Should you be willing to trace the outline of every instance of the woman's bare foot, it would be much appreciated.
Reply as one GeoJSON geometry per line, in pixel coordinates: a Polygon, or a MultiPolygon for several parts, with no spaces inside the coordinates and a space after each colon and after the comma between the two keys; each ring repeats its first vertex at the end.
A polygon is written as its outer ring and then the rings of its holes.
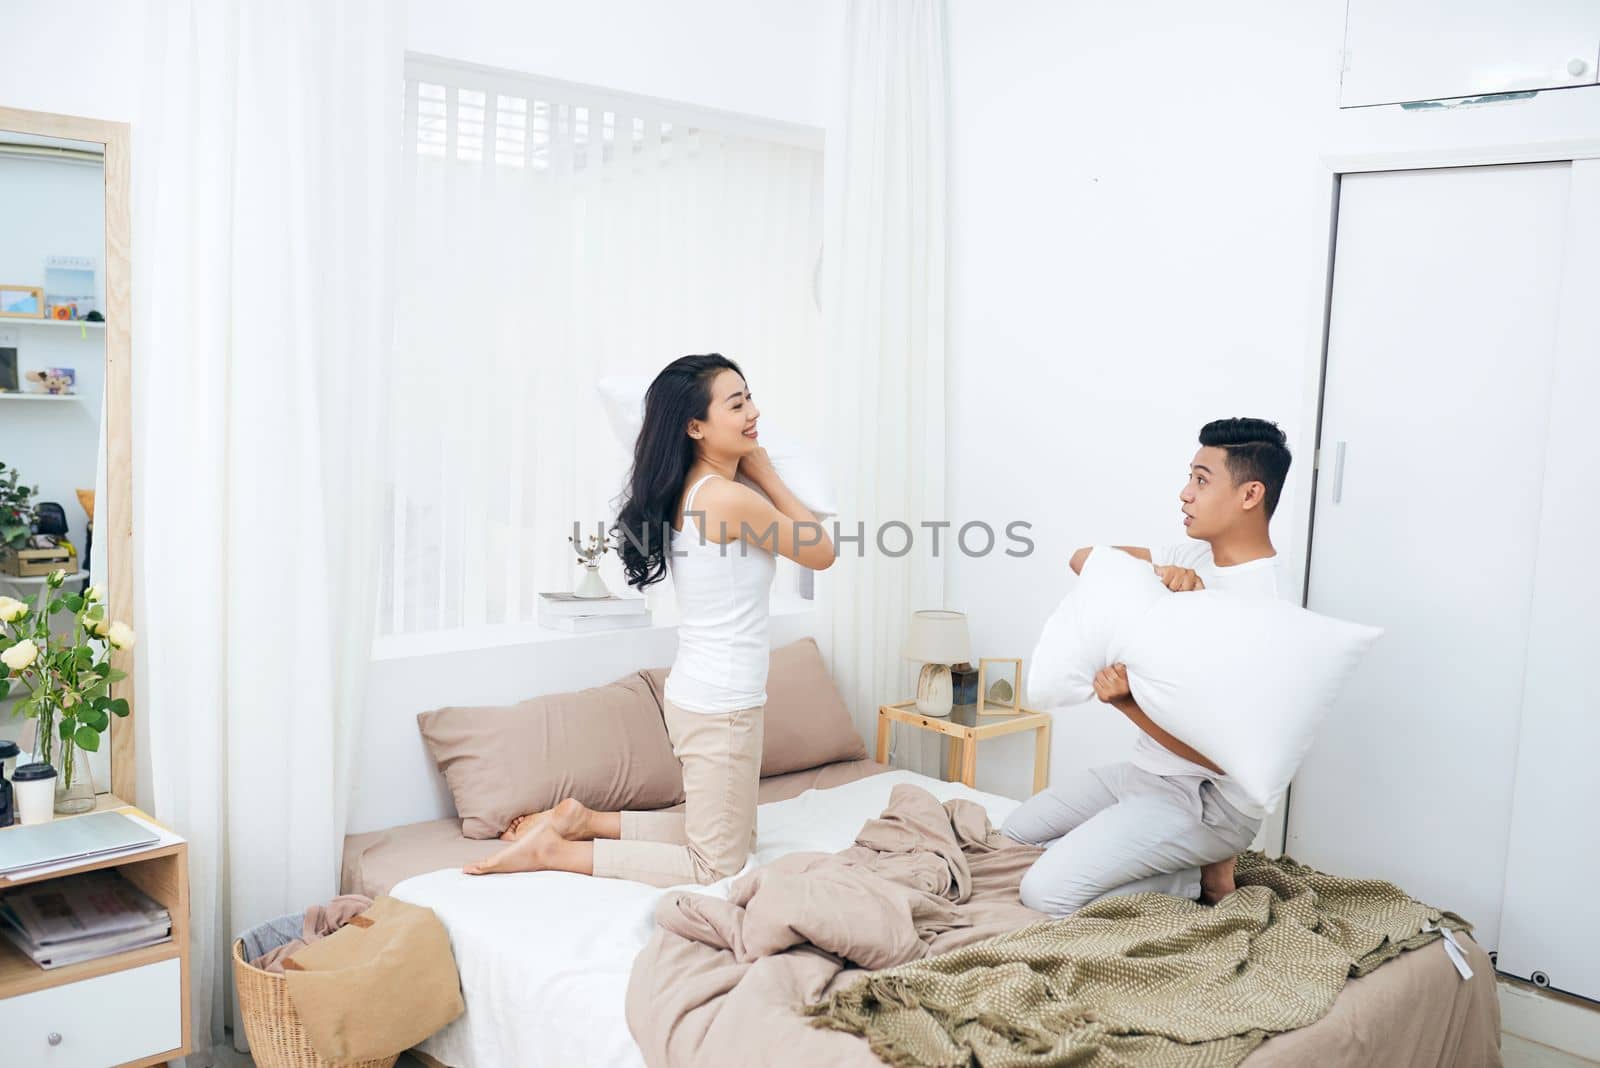
{"type": "Polygon", "coordinates": [[[564,840],[547,820],[532,823],[532,830],[484,860],[464,865],[463,872],[470,875],[517,872],[530,872],[547,870],[551,867],[552,853],[564,840]]]}
{"type": "Polygon", "coordinates": [[[574,798],[566,798],[548,812],[550,824],[561,837],[570,841],[582,841],[591,840],[596,837],[592,819],[595,813],[574,798]]]}
{"type": "Polygon", "coordinates": [[[561,836],[570,841],[592,840],[595,836],[590,817],[595,813],[575,799],[569,798],[558,803],[554,808],[516,817],[499,837],[506,841],[516,841],[531,833],[539,826],[546,823],[552,824],[561,836]]]}
{"type": "Polygon", "coordinates": [[[548,810],[540,812],[521,815],[514,818],[499,836],[502,841],[514,841],[532,831],[536,823],[548,817],[548,810]]]}
{"type": "Polygon", "coordinates": [[[1237,889],[1235,881],[1235,862],[1237,858],[1229,858],[1223,861],[1207,865],[1201,871],[1202,900],[1208,904],[1215,905],[1237,889]]]}

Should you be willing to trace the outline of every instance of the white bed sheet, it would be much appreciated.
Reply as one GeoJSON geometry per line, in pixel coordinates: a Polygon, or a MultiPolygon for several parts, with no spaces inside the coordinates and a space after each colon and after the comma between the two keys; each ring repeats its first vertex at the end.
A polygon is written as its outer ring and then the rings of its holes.
{"type": "MultiPolygon", "coordinates": [[[[448,929],[467,1007],[465,1014],[419,1046],[423,1051],[453,1068],[576,1065],[639,1068],[644,1062],[624,1019],[624,1000],[631,965],[652,932],[655,905],[666,891],[637,883],[550,872],[470,877],[456,870],[441,870],[406,880],[392,888],[392,896],[432,908],[448,929]]],[[[964,797],[983,805],[997,827],[1020,802],[906,771],[893,771],[759,807],[757,851],[745,871],[793,852],[834,852],[850,846],[863,823],[881,813],[895,784],[915,783],[942,801],[964,797]]],[[[725,897],[731,880],[689,890],[725,897]]]]}

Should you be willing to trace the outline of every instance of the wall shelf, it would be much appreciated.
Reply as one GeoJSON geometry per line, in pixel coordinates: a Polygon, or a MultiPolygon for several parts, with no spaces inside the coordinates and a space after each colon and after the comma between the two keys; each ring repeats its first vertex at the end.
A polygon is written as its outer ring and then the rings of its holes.
{"type": "Polygon", "coordinates": [[[78,394],[39,394],[15,392],[0,392],[0,401],[34,401],[59,402],[80,400],[82,395],[78,394]]]}
{"type": "Polygon", "coordinates": [[[106,325],[104,321],[98,322],[79,320],[58,320],[46,318],[36,318],[5,316],[0,316],[0,328],[12,325],[20,325],[38,327],[46,327],[59,329],[86,328],[92,330],[103,330],[106,325]]]}

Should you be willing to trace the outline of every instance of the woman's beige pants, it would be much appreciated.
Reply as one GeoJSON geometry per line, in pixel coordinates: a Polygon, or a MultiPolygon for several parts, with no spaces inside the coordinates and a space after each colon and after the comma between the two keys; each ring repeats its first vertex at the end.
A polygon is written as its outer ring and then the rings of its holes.
{"type": "Polygon", "coordinates": [[[756,845],[756,814],[762,752],[763,706],[757,706],[729,713],[704,714],[685,710],[664,701],[665,722],[675,753],[682,765],[686,804],[683,812],[621,812],[621,840],[598,839],[594,843],[594,872],[595,876],[629,879],[659,886],[713,883],[739,872],[756,845]]]}

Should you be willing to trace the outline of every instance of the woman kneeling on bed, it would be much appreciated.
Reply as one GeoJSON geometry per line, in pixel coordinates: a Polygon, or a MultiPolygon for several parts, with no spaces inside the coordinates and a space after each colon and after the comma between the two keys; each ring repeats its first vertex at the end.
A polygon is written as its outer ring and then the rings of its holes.
{"type": "Polygon", "coordinates": [[[665,724],[683,770],[685,805],[683,812],[595,812],[569,797],[550,810],[521,817],[502,835],[513,844],[464,870],[469,874],[556,870],[662,885],[709,884],[738,873],[754,849],[769,648],[767,625],[775,552],[817,571],[832,565],[835,548],[818,521],[778,476],[757,438],[758,409],[739,366],[718,354],[683,356],[660,372],[649,388],[624,502],[616,526],[629,585],[642,590],[671,572],[680,610],[678,651],[664,686],[665,724]],[[736,473],[760,489],[735,481],[736,473]]]}

